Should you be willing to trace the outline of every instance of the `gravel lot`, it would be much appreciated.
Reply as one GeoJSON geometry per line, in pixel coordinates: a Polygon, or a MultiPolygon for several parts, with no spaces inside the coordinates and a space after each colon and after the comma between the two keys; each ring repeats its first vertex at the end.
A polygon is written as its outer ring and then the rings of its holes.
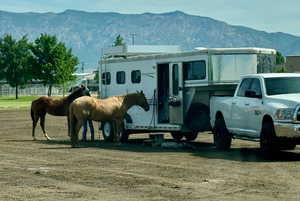
{"type": "MultiPolygon", "coordinates": [[[[7,201],[51,201],[55,200],[86,201],[94,200],[113,201],[158,201],[162,200],[179,201],[212,200],[218,201],[275,200],[300,200],[300,145],[294,151],[282,152],[272,161],[267,161],[260,157],[257,143],[237,140],[233,141],[232,149],[228,152],[216,151],[212,143],[212,136],[207,133],[201,134],[190,148],[169,148],[153,147],[144,144],[144,140],[148,138],[147,134],[132,135],[128,143],[119,145],[105,142],[97,135],[97,141],[82,143],[82,148],[71,149],[67,135],[66,119],[61,117],[46,116],[46,128],[50,136],[55,138],[51,141],[46,141],[43,136],[39,125],[36,130],[37,141],[32,141],[31,134],[31,120],[28,110],[12,110],[8,111],[2,110],[0,114],[0,200],[7,201]]],[[[171,142],[170,135],[166,133],[165,138],[171,142]]]]}

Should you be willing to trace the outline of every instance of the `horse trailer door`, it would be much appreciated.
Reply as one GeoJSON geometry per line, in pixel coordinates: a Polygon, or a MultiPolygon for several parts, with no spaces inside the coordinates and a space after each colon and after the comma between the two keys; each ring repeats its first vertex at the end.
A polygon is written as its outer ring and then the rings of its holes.
{"type": "Polygon", "coordinates": [[[170,88],[169,95],[169,99],[168,104],[169,102],[169,107],[170,123],[179,124],[183,124],[183,81],[182,68],[182,64],[180,63],[170,63],[169,66],[169,84],[170,88]]]}

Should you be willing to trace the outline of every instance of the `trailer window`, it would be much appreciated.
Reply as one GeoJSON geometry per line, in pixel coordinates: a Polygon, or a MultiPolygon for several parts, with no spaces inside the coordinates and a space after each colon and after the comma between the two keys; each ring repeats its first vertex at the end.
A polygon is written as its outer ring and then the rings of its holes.
{"type": "Polygon", "coordinates": [[[206,78],[206,64],[205,60],[200,60],[202,61],[183,62],[183,72],[184,80],[202,80],[206,78]]]}
{"type": "Polygon", "coordinates": [[[125,72],[123,71],[118,71],[117,74],[116,78],[117,84],[125,84],[125,72]]]}
{"type": "Polygon", "coordinates": [[[111,82],[111,76],[110,72],[106,72],[102,73],[102,84],[107,85],[109,85],[111,82]]]}
{"type": "Polygon", "coordinates": [[[131,79],[132,83],[140,83],[141,81],[141,71],[139,70],[135,70],[131,72],[131,79]]]}

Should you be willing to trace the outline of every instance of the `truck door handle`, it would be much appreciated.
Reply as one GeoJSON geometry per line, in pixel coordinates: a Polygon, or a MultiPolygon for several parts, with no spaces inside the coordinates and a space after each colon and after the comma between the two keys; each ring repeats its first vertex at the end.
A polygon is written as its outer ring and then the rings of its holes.
{"type": "Polygon", "coordinates": [[[232,102],[232,105],[236,105],[236,102],[232,102]]]}
{"type": "Polygon", "coordinates": [[[250,104],[249,103],[245,103],[245,106],[249,106],[250,104]]]}

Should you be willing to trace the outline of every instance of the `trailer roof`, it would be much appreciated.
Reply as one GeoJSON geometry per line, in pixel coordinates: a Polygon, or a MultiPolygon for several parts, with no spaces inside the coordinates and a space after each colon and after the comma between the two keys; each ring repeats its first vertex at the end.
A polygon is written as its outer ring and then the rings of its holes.
{"type": "MultiPolygon", "coordinates": [[[[124,52],[123,54],[116,54],[115,57],[112,54],[111,56],[102,58],[105,60],[105,64],[106,63],[114,63],[131,61],[146,60],[152,60],[168,58],[172,58],[185,56],[206,55],[204,54],[209,55],[214,54],[212,55],[227,54],[276,54],[276,50],[274,49],[263,48],[251,47],[245,47],[241,48],[195,48],[195,50],[191,51],[187,51],[172,53],[158,53],[148,54],[132,55],[132,54],[128,52],[129,53],[124,52]]],[[[104,63],[104,62],[100,61],[98,62],[100,63],[104,63]]]]}

